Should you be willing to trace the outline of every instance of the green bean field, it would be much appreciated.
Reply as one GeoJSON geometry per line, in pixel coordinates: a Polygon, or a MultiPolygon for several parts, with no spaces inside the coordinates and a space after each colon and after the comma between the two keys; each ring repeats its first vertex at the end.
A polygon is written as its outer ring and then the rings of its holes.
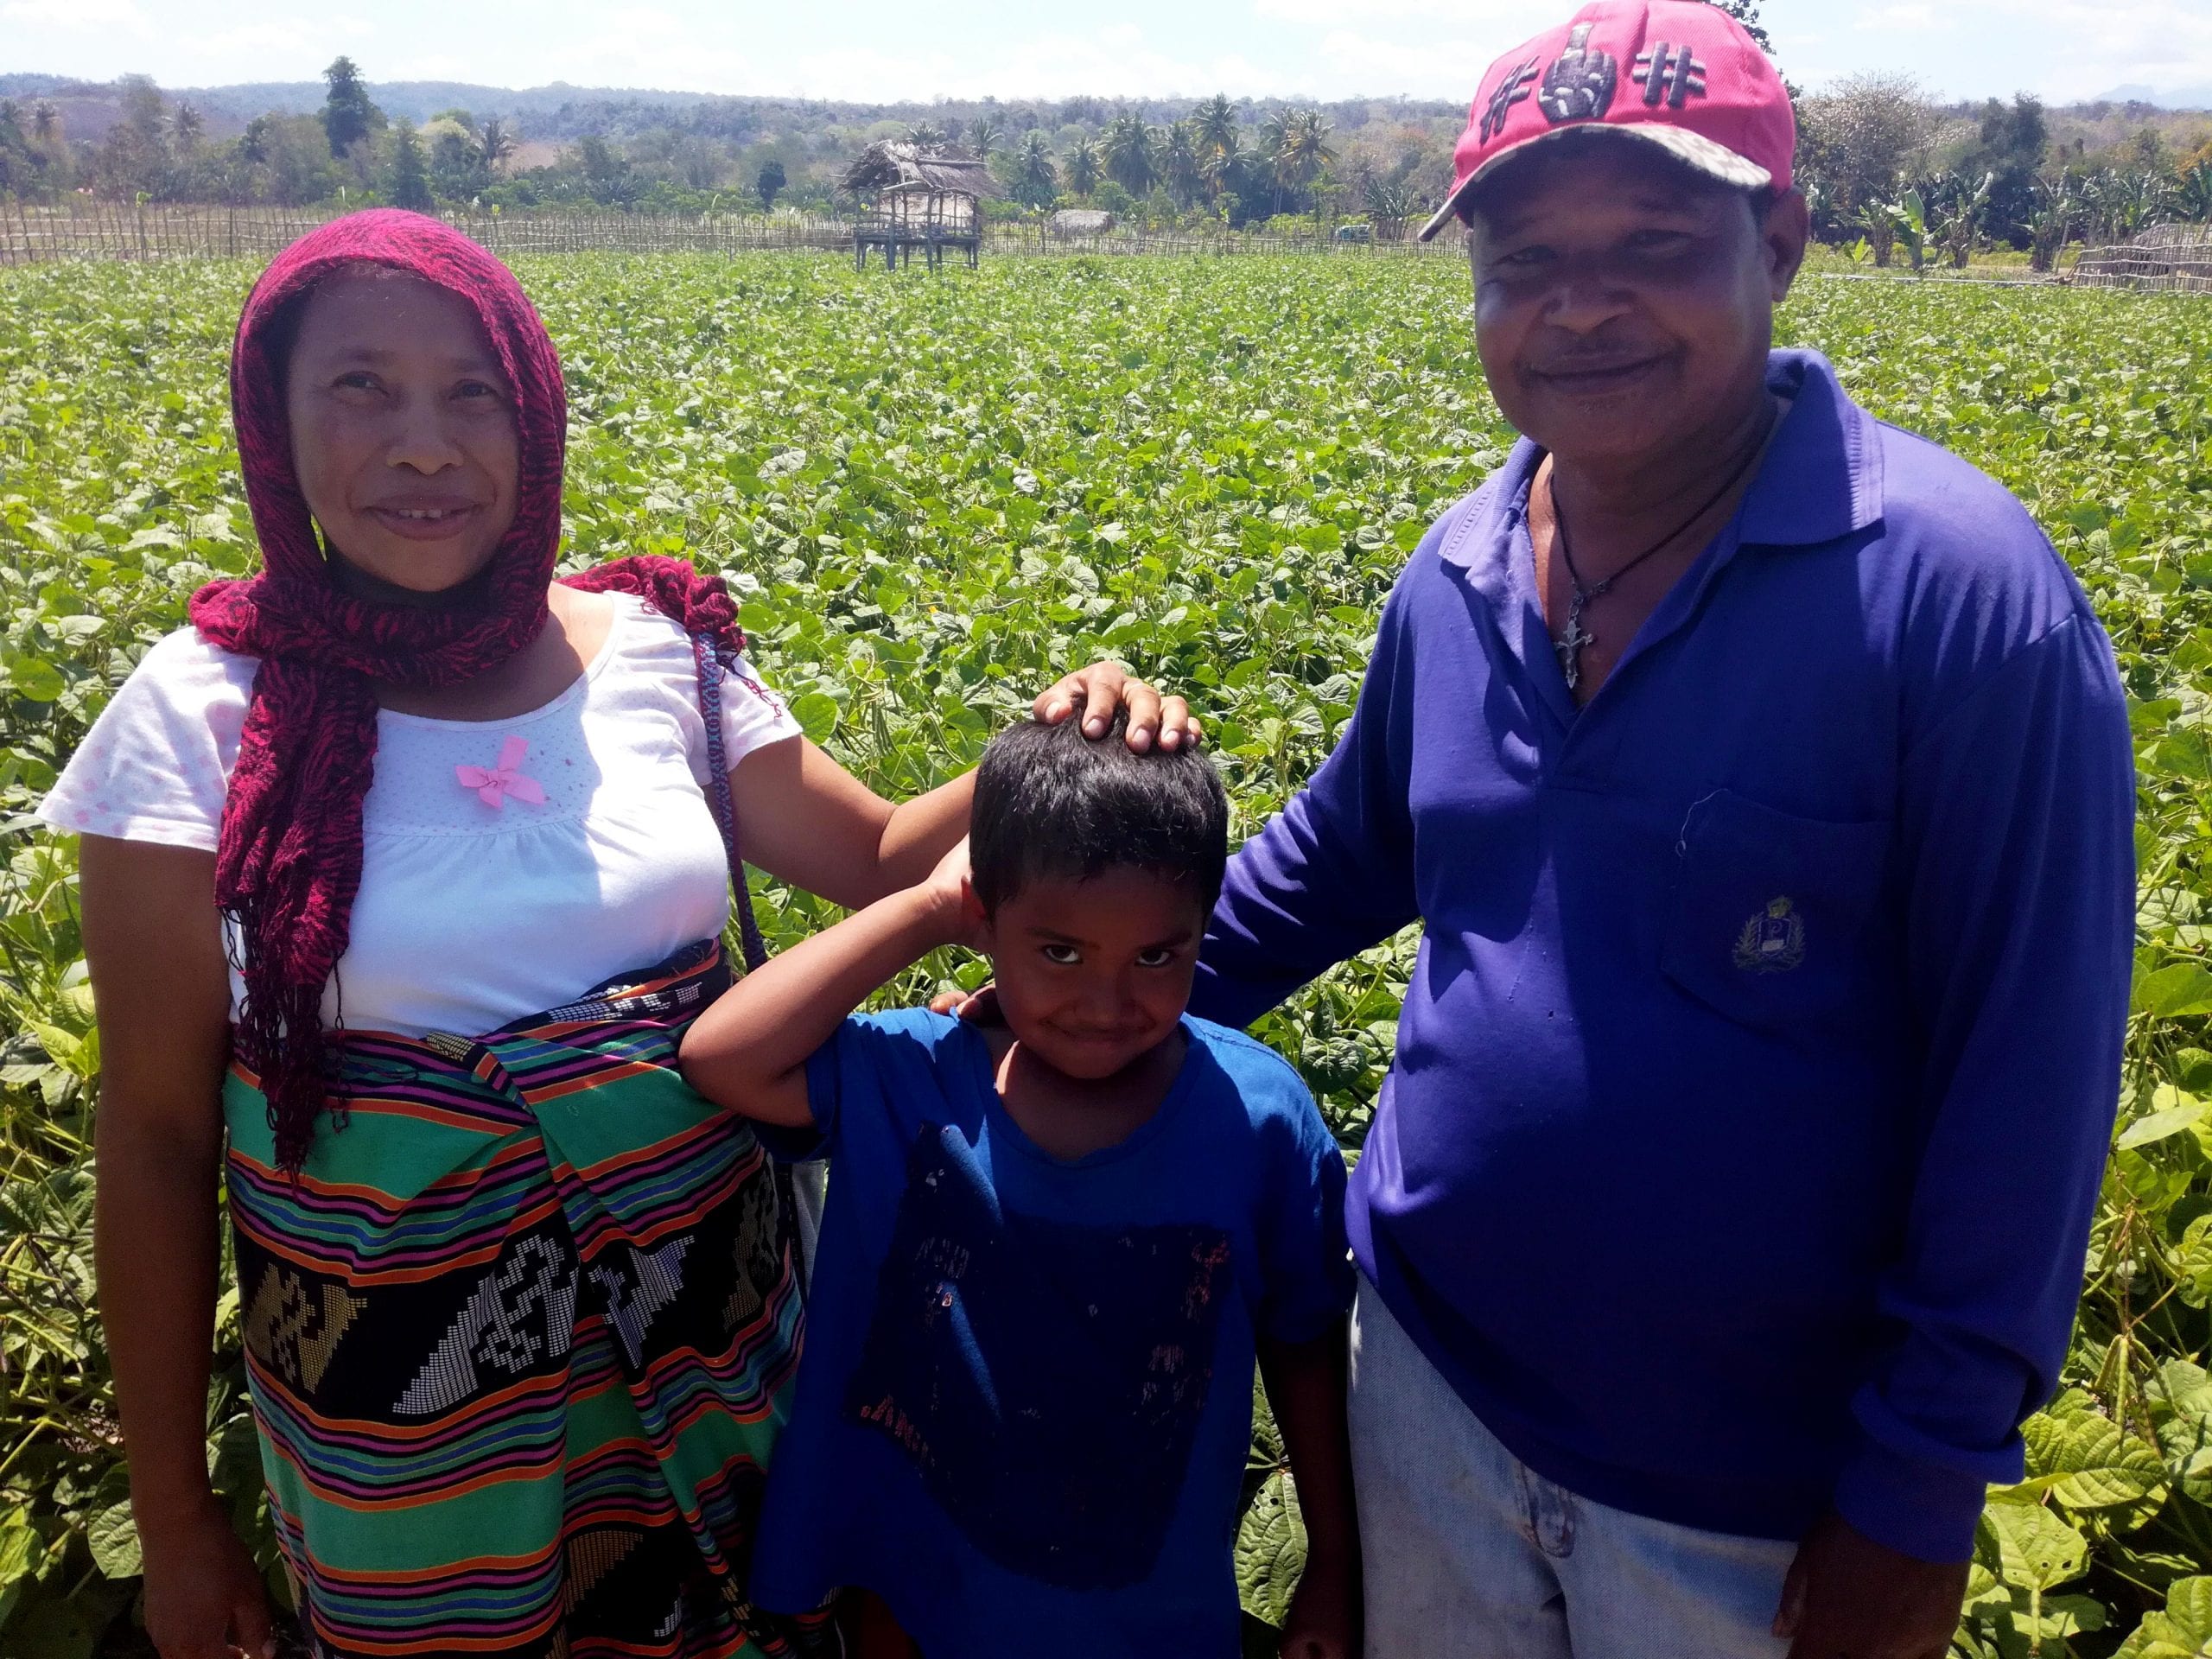
{"type": "MultiPolygon", "coordinates": [[[[1476,360],[1466,269],[1454,259],[987,258],[980,270],[857,275],[836,257],[776,255],[550,255],[517,264],[564,355],[570,400],[567,558],[672,552],[726,573],[741,596],[756,664],[813,736],[879,791],[904,796],[954,775],[1062,669],[1109,655],[1190,697],[1230,789],[1239,836],[1258,827],[1319,766],[1351,713],[1383,597],[1429,522],[1501,460],[1510,442],[1476,360]]],[[[2029,1478],[1989,1495],[1957,1654],[2176,1659],[2212,1652],[2212,305],[2186,297],[1809,277],[1781,314],[1783,341],[1821,349],[1874,412],[1956,450],[2022,498],[2085,583],[2117,647],[2138,741],[2141,887],[2135,992],[2120,1110],[2063,1391],[2028,1424],[2029,1478]]],[[[91,1220],[100,1052],[76,918],[74,848],[30,815],[104,702],[205,580],[251,569],[256,553],[229,423],[226,354],[251,265],[180,261],[0,270],[0,1653],[23,1659],[151,1653],[134,1621],[139,1559],[93,1285],[91,1220]]],[[[1330,976],[1257,1029],[1302,1069],[1348,1149],[1357,1147],[1387,1064],[1413,946],[1409,937],[1330,976]]],[[[1300,1559],[1296,1497],[1272,1423],[1260,1418],[1237,1559],[1253,1634],[1281,1617],[1300,1559]]],[[[207,1422],[210,1467],[282,1594],[245,1397],[236,1291],[222,1301],[207,1422]]],[[[832,912],[754,877],[772,948],[817,930],[832,912]]],[[[940,958],[895,989],[908,998],[983,969],[940,958]]]]}

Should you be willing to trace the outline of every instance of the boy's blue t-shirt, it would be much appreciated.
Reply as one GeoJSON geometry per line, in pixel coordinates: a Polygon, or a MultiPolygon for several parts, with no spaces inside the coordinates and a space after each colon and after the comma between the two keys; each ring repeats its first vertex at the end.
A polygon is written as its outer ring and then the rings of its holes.
{"type": "Polygon", "coordinates": [[[1239,1642],[1231,1546],[1248,1448],[1255,1334],[1292,1344],[1325,1335],[1347,1306],[1352,1285],[1342,1218],[1344,1165],[1306,1090],[1285,1061],[1242,1033],[1188,1018],[1186,1062],[1157,1114],[1122,1143],[1071,1163],[1047,1156],[1015,1125],[996,1097],[988,1039],[954,1019],[918,1010],[851,1019],[809,1064],[810,1098],[820,1135],[805,1151],[833,1159],[793,1417],[778,1447],[750,1574],[753,1599],[769,1610],[806,1611],[842,1584],[874,1589],[931,1659],[1080,1659],[1160,1652],[1230,1657],[1239,1642]]]}

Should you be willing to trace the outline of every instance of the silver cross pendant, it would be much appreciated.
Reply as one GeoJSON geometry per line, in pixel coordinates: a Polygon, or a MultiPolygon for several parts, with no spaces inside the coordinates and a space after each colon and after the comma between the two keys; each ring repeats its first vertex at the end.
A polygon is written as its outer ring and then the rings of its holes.
{"type": "Polygon", "coordinates": [[[1584,647],[1595,642],[1594,638],[1581,628],[1580,622],[1582,603],[1579,597],[1571,608],[1565,632],[1554,644],[1567,687],[1571,693],[1580,687],[1580,657],[1584,647]]]}

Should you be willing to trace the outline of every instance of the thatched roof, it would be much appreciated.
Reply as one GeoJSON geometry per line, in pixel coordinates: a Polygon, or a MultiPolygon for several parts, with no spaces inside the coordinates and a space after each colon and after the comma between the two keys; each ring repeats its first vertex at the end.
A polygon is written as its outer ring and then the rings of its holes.
{"type": "Polygon", "coordinates": [[[1000,196],[1002,193],[985,162],[950,149],[925,149],[911,143],[886,141],[869,145],[850,166],[842,180],[842,188],[857,196],[902,188],[920,188],[940,194],[982,198],[1000,196]]]}
{"type": "Polygon", "coordinates": [[[2212,226],[2195,224],[2159,223],[2139,231],[2127,245],[2145,251],[2202,251],[2212,248],[2212,226]]]}
{"type": "Polygon", "coordinates": [[[1050,222],[1055,234],[1065,237],[1100,235],[1112,231],[1116,225],[1115,214],[1104,209],[1060,209],[1054,213],[1050,222]]]}

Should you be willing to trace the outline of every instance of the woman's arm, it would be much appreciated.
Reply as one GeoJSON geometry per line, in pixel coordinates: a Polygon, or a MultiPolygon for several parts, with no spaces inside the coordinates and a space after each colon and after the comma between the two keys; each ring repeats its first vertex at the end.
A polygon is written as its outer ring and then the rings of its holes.
{"type": "Polygon", "coordinates": [[[795,1128],[813,1122],[805,1069],[810,1057],[835,1037],[841,1023],[879,987],[931,950],[962,939],[981,918],[968,886],[965,842],[946,855],[927,881],[884,898],[747,974],[692,1023],[683,1039],[679,1062],[686,1082],[715,1103],[758,1121],[795,1128]]]}
{"type": "Polygon", "coordinates": [[[966,834],[974,779],[970,772],[896,806],[876,795],[808,739],[797,737],[766,745],[747,754],[731,773],[732,795],[746,860],[780,880],[849,909],[858,909],[922,880],[946,851],[966,834]]]}
{"type": "MultiPolygon", "coordinates": [[[[920,883],[968,830],[973,779],[969,773],[896,806],[877,796],[810,741],[798,737],[764,746],[746,755],[730,775],[746,859],[777,879],[855,910],[920,883]]],[[[1103,732],[1119,705],[1128,704],[1127,742],[1139,753],[1157,742],[1169,749],[1199,738],[1199,726],[1180,697],[1164,697],[1111,664],[1098,664],[1058,682],[1037,699],[1034,713],[1050,723],[1066,718],[1081,699],[1093,736],[1103,732]]]]}
{"type": "Polygon", "coordinates": [[[230,1528],[207,1478],[206,1419],[219,1265],[217,1186],[222,1139],[220,1092],[228,1056],[228,980],[213,893],[213,854],[89,836],[81,838],[80,882],[83,932],[98,1012],[103,1063],[97,1130],[96,1247],[99,1297],[130,1470],[132,1503],[146,1557],[148,1628],[165,1658],[260,1651],[270,1633],[257,1572],[230,1528]]]}

